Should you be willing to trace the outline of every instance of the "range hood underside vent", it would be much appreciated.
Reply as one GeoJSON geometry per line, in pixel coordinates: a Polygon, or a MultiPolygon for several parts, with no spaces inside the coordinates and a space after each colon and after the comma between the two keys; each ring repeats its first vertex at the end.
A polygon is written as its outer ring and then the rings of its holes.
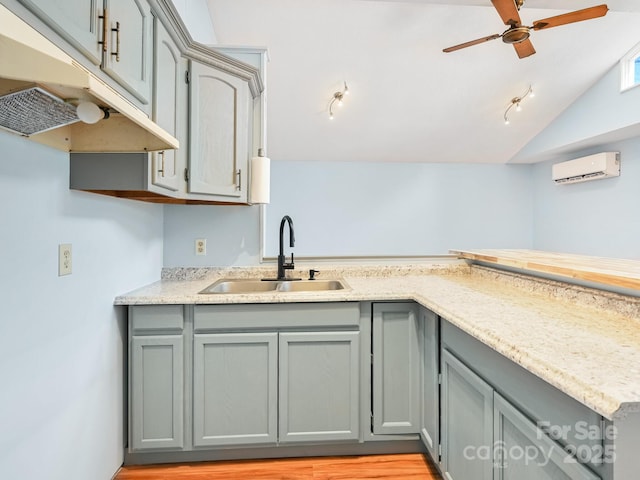
{"type": "Polygon", "coordinates": [[[8,94],[0,97],[0,127],[16,133],[28,136],[46,131],[78,121],[75,107],[57,98],[40,88],[32,87],[21,91],[8,94]]]}

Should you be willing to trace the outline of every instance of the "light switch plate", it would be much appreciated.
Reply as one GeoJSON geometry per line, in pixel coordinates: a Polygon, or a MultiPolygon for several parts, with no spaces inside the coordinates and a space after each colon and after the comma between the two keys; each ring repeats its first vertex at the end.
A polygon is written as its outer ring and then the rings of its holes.
{"type": "Polygon", "coordinates": [[[70,275],[72,272],[72,244],[60,244],[59,246],[58,259],[59,263],[58,264],[58,276],[70,275]]]}

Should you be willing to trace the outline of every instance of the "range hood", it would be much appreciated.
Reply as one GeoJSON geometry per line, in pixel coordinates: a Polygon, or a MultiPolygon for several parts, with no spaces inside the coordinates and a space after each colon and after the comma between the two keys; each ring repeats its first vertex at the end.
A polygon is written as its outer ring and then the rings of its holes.
{"type": "Polygon", "coordinates": [[[3,128],[27,136],[31,139],[66,151],[89,152],[117,152],[150,151],[179,148],[178,140],[150,120],[145,114],[103,81],[75,61],[50,41],[2,5],[0,5],[0,80],[0,118],[5,124],[3,128]],[[80,122],[75,114],[75,105],[82,102],[91,102],[109,113],[109,118],[90,124],[80,122]],[[19,102],[33,102],[23,105],[19,102]],[[30,111],[33,115],[23,114],[30,111]],[[19,110],[9,110],[15,107],[19,110]]]}

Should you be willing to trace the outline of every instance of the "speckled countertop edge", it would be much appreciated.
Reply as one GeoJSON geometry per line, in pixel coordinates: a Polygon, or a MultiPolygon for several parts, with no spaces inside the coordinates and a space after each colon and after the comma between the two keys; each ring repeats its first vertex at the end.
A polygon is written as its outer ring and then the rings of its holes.
{"type": "MultiPolygon", "coordinates": [[[[350,287],[345,291],[204,295],[197,293],[220,278],[263,278],[273,273],[273,267],[172,269],[163,273],[163,280],[117,297],[115,303],[119,305],[241,303],[271,303],[392,300],[415,300],[518,364],[609,419],[621,419],[628,413],[640,411],[640,299],[523,275],[498,271],[491,268],[448,263],[443,265],[401,266],[324,266],[322,278],[343,278],[350,287]]],[[[305,274],[303,269],[291,276],[305,274]]]]}

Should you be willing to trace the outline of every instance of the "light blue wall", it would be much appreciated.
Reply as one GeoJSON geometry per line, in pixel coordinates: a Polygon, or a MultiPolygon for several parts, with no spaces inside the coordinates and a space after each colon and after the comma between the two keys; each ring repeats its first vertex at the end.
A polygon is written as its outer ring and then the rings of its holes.
{"type": "Polygon", "coordinates": [[[158,279],[162,265],[162,206],[69,191],[68,185],[69,155],[0,131],[0,248],[2,315],[0,319],[0,376],[2,383],[0,398],[0,477],[8,479],[41,480],[109,480],[123,462],[123,360],[126,329],[121,307],[117,311],[112,302],[116,295],[158,279]],[[57,277],[57,252],[59,243],[72,243],[74,272],[69,276],[57,277]]]}
{"type": "Polygon", "coordinates": [[[594,85],[563,112],[549,125],[525,146],[516,156],[517,161],[535,161],[551,159],[557,159],[560,154],[576,153],[582,149],[596,147],[605,143],[615,142],[640,135],[640,87],[636,87],[620,92],[621,76],[621,67],[619,63],[614,66],[594,85]]]}
{"type": "Polygon", "coordinates": [[[254,206],[165,205],[164,237],[165,241],[164,256],[164,266],[169,267],[192,266],[245,266],[258,264],[260,259],[259,206],[254,206]],[[203,238],[207,240],[207,256],[195,256],[195,239],[203,238]]]}
{"type": "Polygon", "coordinates": [[[520,156],[532,155],[552,159],[534,166],[534,209],[533,214],[534,248],[538,249],[601,256],[640,259],[640,140],[640,86],[620,92],[621,67],[617,63],[598,82],[567,109],[520,152],[520,156]],[[578,184],[556,185],[551,181],[551,164],[603,151],[621,151],[621,176],[578,184]]]}
{"type": "Polygon", "coordinates": [[[640,260],[640,137],[585,150],[573,158],[603,151],[621,151],[621,176],[575,184],[556,185],[551,179],[551,166],[556,160],[535,165],[534,172],[534,249],[640,260]]]}
{"type": "Polygon", "coordinates": [[[295,222],[296,240],[295,252],[300,255],[414,255],[445,254],[452,248],[530,248],[532,240],[530,218],[532,203],[529,166],[449,164],[381,163],[337,163],[274,162],[272,182],[272,202],[267,209],[266,240],[266,255],[277,255],[279,222],[284,214],[290,215],[295,222]]]}
{"type": "MultiPolygon", "coordinates": [[[[295,254],[301,256],[424,255],[448,253],[450,248],[532,248],[532,167],[527,165],[473,165],[453,164],[285,162],[272,161],[271,204],[266,207],[266,256],[277,256],[279,223],[283,215],[288,214],[294,219],[296,238],[295,254]]],[[[166,206],[165,211],[165,266],[247,265],[259,263],[259,207],[216,207],[166,206]],[[204,257],[193,254],[195,238],[208,238],[208,255],[204,257]]]]}

